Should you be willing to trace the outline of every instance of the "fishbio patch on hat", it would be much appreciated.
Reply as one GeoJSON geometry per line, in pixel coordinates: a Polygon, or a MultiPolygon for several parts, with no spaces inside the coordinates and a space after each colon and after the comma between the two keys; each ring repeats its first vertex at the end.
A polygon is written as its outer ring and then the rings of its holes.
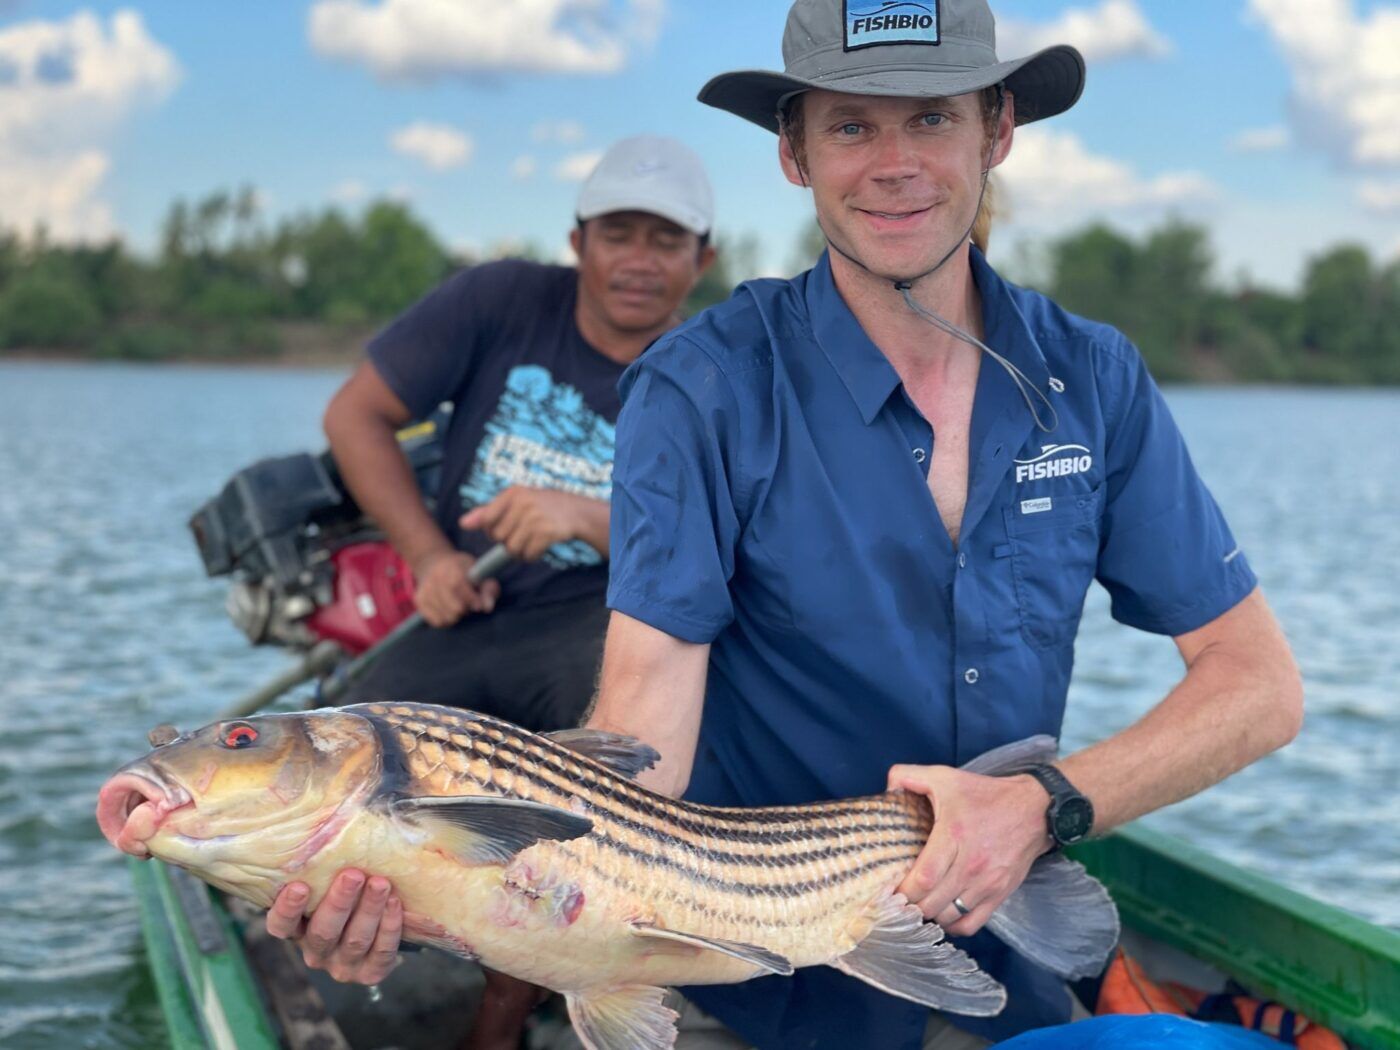
{"type": "Polygon", "coordinates": [[[845,33],[844,50],[848,52],[871,46],[891,44],[915,44],[938,45],[940,41],[939,0],[842,0],[845,33]]]}

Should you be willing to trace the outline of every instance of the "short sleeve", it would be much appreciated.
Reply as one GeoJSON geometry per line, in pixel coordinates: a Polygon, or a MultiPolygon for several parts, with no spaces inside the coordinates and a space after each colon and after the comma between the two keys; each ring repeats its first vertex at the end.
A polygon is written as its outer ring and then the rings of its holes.
{"type": "Polygon", "coordinates": [[[737,420],[733,395],[724,376],[699,347],[680,340],[648,350],[627,372],[619,385],[623,403],[618,422],[610,523],[609,607],[683,640],[702,644],[712,641],[734,618],[729,589],[739,528],[733,497],[733,468],[726,455],[737,420]]]}
{"type": "Polygon", "coordinates": [[[1138,629],[1175,636],[1197,629],[1232,608],[1252,591],[1258,582],[1233,537],[1221,511],[1195,469],[1181,435],[1160,392],[1135,348],[1123,341],[1118,347],[1100,347],[1100,388],[1106,416],[1106,503],[1096,577],[1111,595],[1113,618],[1138,629]]]}
{"type": "Polygon", "coordinates": [[[457,273],[397,317],[369,343],[368,356],[380,376],[416,418],[425,417],[443,401],[457,401],[472,370],[480,347],[487,345],[512,282],[509,269],[501,263],[487,263],[457,273]]]}

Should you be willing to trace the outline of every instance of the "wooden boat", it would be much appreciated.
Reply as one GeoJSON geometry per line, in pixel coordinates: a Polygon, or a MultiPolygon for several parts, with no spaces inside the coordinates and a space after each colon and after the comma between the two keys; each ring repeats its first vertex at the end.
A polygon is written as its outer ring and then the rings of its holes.
{"type": "MultiPolygon", "coordinates": [[[[1152,972],[1214,991],[1229,977],[1260,998],[1275,1000],[1340,1034],[1352,1047],[1400,1050],[1400,932],[1383,928],[1227,863],[1176,839],[1136,825],[1075,849],[1075,856],[1108,886],[1119,907],[1130,952],[1152,972]]],[[[355,1050],[361,1046],[430,1050],[455,1046],[465,1034],[481,981],[474,966],[434,952],[417,953],[387,980],[381,992],[335,984],[305,970],[285,944],[266,937],[259,918],[239,902],[229,902],[187,874],[161,863],[130,860],[147,951],[171,1045],[178,1050],[311,1050],[355,1050]]],[[[526,1043],[537,1046],[563,1017],[547,1008],[526,1043]]]]}

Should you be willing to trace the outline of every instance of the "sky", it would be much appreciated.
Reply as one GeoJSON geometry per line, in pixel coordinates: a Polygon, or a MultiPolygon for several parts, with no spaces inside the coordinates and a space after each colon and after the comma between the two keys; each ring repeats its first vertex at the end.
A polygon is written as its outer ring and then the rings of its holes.
{"type": "MultiPolygon", "coordinates": [[[[87,242],[120,235],[137,251],[152,251],[171,201],[247,184],[255,187],[267,220],[333,205],[353,210],[383,196],[404,200],[454,249],[481,254],[528,242],[549,255],[563,252],[580,181],[609,142],[639,132],[673,135],[700,153],[714,183],[720,237],[753,236],[764,272],[790,272],[811,201],[782,178],[771,133],[694,101],[697,90],[716,73],[743,68],[780,69],[784,0],[300,0],[69,2],[0,0],[0,226],[29,232],[40,222],[54,239],[87,242]]],[[[992,0],[1003,60],[1052,43],[1075,43],[1089,60],[1085,95],[1071,112],[1017,131],[1010,158],[998,173],[1004,212],[993,235],[993,262],[1026,258],[1022,248],[1099,220],[1137,236],[1174,215],[1210,226],[1220,280],[1295,288],[1309,257],[1343,241],[1364,243],[1379,260],[1400,257],[1400,2],[1379,0],[992,0]]]]}

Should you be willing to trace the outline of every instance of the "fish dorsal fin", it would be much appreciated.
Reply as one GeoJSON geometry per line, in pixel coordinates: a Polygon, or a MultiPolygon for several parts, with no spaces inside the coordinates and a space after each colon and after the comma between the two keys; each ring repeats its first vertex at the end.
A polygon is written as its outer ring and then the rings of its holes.
{"type": "Polygon", "coordinates": [[[1057,852],[1040,857],[1032,866],[1024,882],[994,911],[986,926],[1002,940],[1028,958],[1068,981],[1100,974],[1118,942],[1121,928],[1117,909],[1104,886],[1076,862],[1057,852]]]}
{"type": "Polygon", "coordinates": [[[470,864],[506,863],[517,853],[541,840],[569,840],[588,834],[593,821],[563,809],[534,802],[485,796],[424,796],[396,800],[391,807],[393,814],[426,830],[461,859],[470,864]]]}
{"type": "Polygon", "coordinates": [[[769,973],[786,976],[794,972],[791,963],[783,956],[764,948],[745,943],[701,936],[659,927],[649,923],[633,923],[632,928],[637,935],[647,937],[673,941],[682,944],[717,951],[751,964],[769,973]]]}
{"type": "Polygon", "coordinates": [[[676,1040],[676,1012],[665,1005],[665,989],[653,986],[632,985],[597,995],[566,993],[568,1011],[575,1031],[586,1050],[671,1050],[676,1040]]]}
{"type": "Polygon", "coordinates": [[[548,739],[607,767],[620,776],[631,778],[654,765],[660,758],[659,752],[643,742],[631,736],[593,729],[570,729],[543,734],[548,739]]]}
{"type": "Polygon", "coordinates": [[[941,926],[924,922],[921,912],[902,895],[883,891],[872,904],[873,916],[868,912],[864,920],[874,919],[874,925],[854,949],[834,960],[831,965],[886,992],[930,1007],[973,1016],[991,1016],[999,1013],[1007,1001],[1004,987],[982,970],[972,958],[946,941],[941,926]]]}
{"type": "Polygon", "coordinates": [[[1054,737],[1047,735],[1037,735],[992,749],[973,759],[961,767],[964,771],[991,776],[1006,775],[1038,765],[1053,762],[1058,755],[1058,742],[1054,737]]]}

